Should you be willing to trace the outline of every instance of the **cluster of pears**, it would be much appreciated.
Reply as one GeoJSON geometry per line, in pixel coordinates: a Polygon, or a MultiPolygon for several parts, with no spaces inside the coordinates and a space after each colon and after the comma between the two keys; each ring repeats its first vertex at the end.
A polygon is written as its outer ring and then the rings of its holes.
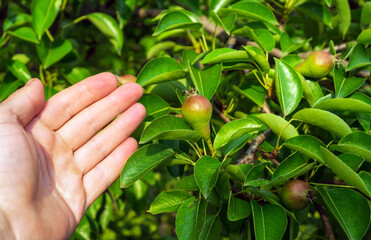
{"type": "Polygon", "coordinates": [[[320,51],[315,51],[310,54],[304,61],[295,67],[296,71],[303,75],[305,77],[316,78],[320,78],[324,77],[330,73],[334,66],[335,61],[335,57],[332,55],[326,52],[320,51]]]}

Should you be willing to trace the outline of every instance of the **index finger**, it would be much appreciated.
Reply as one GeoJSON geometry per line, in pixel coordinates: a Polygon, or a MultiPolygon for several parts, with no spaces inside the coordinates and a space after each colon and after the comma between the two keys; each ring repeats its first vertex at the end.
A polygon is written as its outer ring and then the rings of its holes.
{"type": "Polygon", "coordinates": [[[106,72],[107,73],[101,73],[90,77],[58,93],[47,101],[38,116],[40,120],[50,128],[50,129],[55,130],[59,129],[65,123],[75,115],[84,109],[88,106],[106,96],[117,88],[118,82],[116,77],[114,74],[106,72]]]}

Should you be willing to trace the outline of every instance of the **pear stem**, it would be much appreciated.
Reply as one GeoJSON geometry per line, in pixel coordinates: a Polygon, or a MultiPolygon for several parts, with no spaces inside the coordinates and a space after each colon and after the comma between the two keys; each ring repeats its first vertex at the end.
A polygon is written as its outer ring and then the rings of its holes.
{"type": "Polygon", "coordinates": [[[215,151],[213,147],[213,145],[210,138],[209,138],[205,140],[208,147],[212,156],[216,155],[215,154],[215,151]]]}

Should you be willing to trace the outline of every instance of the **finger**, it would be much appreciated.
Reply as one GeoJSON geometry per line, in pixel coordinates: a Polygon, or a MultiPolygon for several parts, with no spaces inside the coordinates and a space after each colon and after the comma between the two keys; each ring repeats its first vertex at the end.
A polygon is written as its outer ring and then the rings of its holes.
{"type": "Polygon", "coordinates": [[[45,105],[40,114],[40,120],[53,130],[57,130],[66,122],[76,114],[88,106],[109,94],[115,89],[117,88],[117,79],[114,74],[105,72],[107,73],[101,73],[90,77],[58,93],[48,100],[45,105]]]}
{"type": "Polygon", "coordinates": [[[85,109],[75,116],[56,132],[68,143],[73,150],[77,149],[85,143],[101,129],[118,115],[124,111],[138,100],[142,95],[143,90],[142,90],[141,86],[135,83],[129,83],[122,86],[104,98],[85,109]]]}
{"type": "Polygon", "coordinates": [[[85,174],[97,164],[109,155],[117,146],[131,135],[139,125],[145,116],[145,109],[142,104],[136,103],[116,119],[109,125],[90,140],[83,146],[74,153],[76,164],[82,173],[85,174]]]}
{"type": "Polygon", "coordinates": [[[136,151],[137,147],[137,142],[132,138],[128,138],[113,151],[105,160],[101,162],[83,176],[83,183],[86,193],[87,204],[86,207],[87,208],[95,201],[97,197],[105,191],[119,176],[128,158],[136,151]]]}
{"type": "MultiPolygon", "coordinates": [[[[43,86],[40,80],[36,79],[30,79],[26,85],[8,97],[5,101],[1,103],[0,107],[0,111],[6,111],[14,114],[15,118],[13,119],[20,122],[24,126],[29,123],[32,118],[39,113],[43,106],[44,102],[44,91],[43,86]]],[[[5,117],[3,120],[1,116],[4,114],[0,114],[0,122],[5,121],[5,117]]]]}

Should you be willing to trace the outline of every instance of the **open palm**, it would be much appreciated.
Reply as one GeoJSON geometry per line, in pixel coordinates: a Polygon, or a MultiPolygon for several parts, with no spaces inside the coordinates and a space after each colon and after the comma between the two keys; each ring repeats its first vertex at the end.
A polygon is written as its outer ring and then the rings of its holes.
{"type": "Polygon", "coordinates": [[[143,119],[145,115],[145,110],[143,106],[136,102],[142,96],[142,90],[140,86],[134,83],[129,83],[117,88],[117,81],[115,75],[108,73],[103,73],[91,77],[57,94],[45,103],[43,88],[41,82],[35,79],[0,104],[0,223],[12,230],[12,237],[23,239],[66,239],[72,234],[86,210],[93,202],[119,175],[123,166],[128,158],[137,148],[136,140],[129,137],[143,119]]]}

